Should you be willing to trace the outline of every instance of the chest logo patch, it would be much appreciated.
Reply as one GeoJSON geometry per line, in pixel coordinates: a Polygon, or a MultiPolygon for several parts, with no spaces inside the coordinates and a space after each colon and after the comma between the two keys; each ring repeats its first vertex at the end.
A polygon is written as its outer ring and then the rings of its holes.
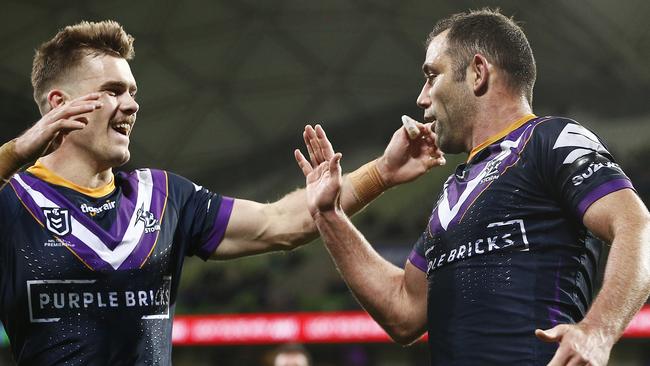
{"type": "Polygon", "coordinates": [[[71,222],[70,215],[68,209],[61,208],[55,207],[49,207],[47,208],[43,208],[43,213],[45,217],[46,228],[52,233],[56,235],[63,236],[69,234],[71,230],[71,222]]]}
{"type": "Polygon", "coordinates": [[[137,219],[134,225],[136,225],[141,221],[144,225],[144,233],[149,233],[157,231],[160,231],[159,221],[157,220],[152,212],[145,210],[144,205],[137,210],[137,219]]]}

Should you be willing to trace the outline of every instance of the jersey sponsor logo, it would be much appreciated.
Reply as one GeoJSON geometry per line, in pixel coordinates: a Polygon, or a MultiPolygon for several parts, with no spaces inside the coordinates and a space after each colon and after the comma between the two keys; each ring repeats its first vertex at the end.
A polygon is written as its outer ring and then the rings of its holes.
{"type": "Polygon", "coordinates": [[[46,223],[46,228],[52,233],[56,235],[63,236],[69,234],[71,230],[71,220],[70,215],[68,209],[61,208],[55,207],[44,207],[42,208],[46,223]]]}
{"type": "Polygon", "coordinates": [[[59,322],[63,319],[79,316],[82,311],[94,315],[104,312],[117,311],[133,312],[142,319],[169,319],[169,312],[171,288],[171,276],[163,276],[158,284],[139,287],[135,286],[125,289],[112,289],[109,283],[95,279],[89,280],[30,280],[26,282],[27,287],[30,322],[35,323],[59,322]]]}
{"type": "Polygon", "coordinates": [[[603,168],[607,168],[620,169],[619,164],[612,162],[609,161],[605,162],[592,162],[587,168],[585,172],[576,175],[571,178],[571,180],[574,186],[578,186],[582,184],[586,180],[590,178],[598,171],[603,168]]]}
{"type": "Polygon", "coordinates": [[[144,227],[144,233],[151,233],[156,231],[160,231],[160,227],[158,219],[156,219],[153,213],[144,209],[144,204],[137,211],[137,219],[134,225],[136,225],[141,222],[143,223],[144,227]]]}
{"type": "Polygon", "coordinates": [[[96,207],[88,205],[84,203],[80,206],[80,210],[84,213],[88,213],[89,215],[94,217],[95,216],[104,212],[114,209],[116,206],[116,202],[111,200],[107,200],[104,204],[101,205],[96,207]]]}
{"type": "Polygon", "coordinates": [[[567,124],[560,133],[553,147],[554,150],[559,148],[568,147],[576,147],[566,157],[562,164],[571,164],[579,158],[592,152],[605,153],[609,154],[609,153],[600,142],[596,135],[582,126],[577,124],[567,124]]]}
{"type": "Polygon", "coordinates": [[[457,247],[443,252],[435,251],[436,247],[434,246],[428,249],[425,253],[428,262],[427,271],[427,275],[445,265],[476,256],[488,254],[498,251],[508,249],[517,249],[520,251],[529,251],[529,245],[523,219],[514,219],[514,220],[495,222],[491,223],[486,226],[486,235],[464,243],[457,247]]]}

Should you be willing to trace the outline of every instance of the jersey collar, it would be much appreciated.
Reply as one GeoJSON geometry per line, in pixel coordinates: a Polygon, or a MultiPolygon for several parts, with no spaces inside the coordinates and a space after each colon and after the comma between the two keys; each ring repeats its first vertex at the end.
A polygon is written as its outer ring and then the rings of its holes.
{"type": "Polygon", "coordinates": [[[41,160],[37,160],[34,165],[28,168],[27,172],[44,181],[51,184],[65,187],[94,198],[104,197],[114,191],[115,187],[114,177],[112,177],[110,182],[106,186],[95,188],[91,188],[80,186],[57,175],[42,164],[41,160]]]}
{"type": "Polygon", "coordinates": [[[501,139],[524,124],[537,116],[533,114],[527,114],[512,123],[502,130],[488,138],[488,139],[479,145],[474,148],[470,153],[467,159],[468,163],[475,155],[486,147],[501,139]]]}

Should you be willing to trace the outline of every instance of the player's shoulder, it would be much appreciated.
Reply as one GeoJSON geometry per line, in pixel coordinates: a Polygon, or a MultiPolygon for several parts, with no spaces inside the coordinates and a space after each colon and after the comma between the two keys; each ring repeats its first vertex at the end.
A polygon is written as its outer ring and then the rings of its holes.
{"type": "Polygon", "coordinates": [[[578,122],[570,118],[557,116],[545,116],[536,118],[534,137],[538,139],[555,139],[563,133],[572,130],[587,129],[578,122]]]}
{"type": "Polygon", "coordinates": [[[565,138],[571,135],[579,135],[588,137],[594,139],[599,139],[594,132],[577,121],[571,118],[555,116],[545,116],[536,118],[535,135],[538,138],[552,140],[554,141],[561,137],[565,138]]]}
{"type": "Polygon", "coordinates": [[[571,148],[585,148],[597,151],[606,151],[606,148],[601,138],[588,128],[581,124],[577,121],[566,117],[550,116],[536,118],[535,128],[532,137],[534,144],[540,147],[554,149],[552,150],[571,148]]]}
{"type": "Polygon", "coordinates": [[[120,172],[117,180],[120,181],[140,182],[140,184],[153,185],[156,190],[165,192],[170,197],[176,197],[182,200],[198,192],[208,191],[203,187],[197,184],[185,177],[169,171],[159,169],[147,168],[142,168],[127,172],[120,172]]]}
{"type": "Polygon", "coordinates": [[[593,154],[604,157],[609,160],[613,159],[604,141],[592,131],[578,122],[572,119],[563,117],[548,116],[539,118],[539,122],[536,126],[532,137],[533,141],[530,153],[532,159],[547,163],[549,168],[562,166],[573,163],[581,157],[593,154]]]}
{"type": "Polygon", "coordinates": [[[180,175],[162,169],[144,168],[140,168],[132,171],[118,173],[116,179],[116,183],[120,185],[123,190],[143,188],[166,200],[168,207],[173,207],[180,208],[198,192],[204,188],[195,184],[188,179],[180,175]]]}
{"type": "Polygon", "coordinates": [[[9,182],[0,190],[0,209],[6,209],[10,206],[16,203],[19,203],[16,193],[9,182]]]}
{"type": "MultiPolygon", "coordinates": [[[[11,179],[9,183],[8,181],[0,190],[0,217],[9,218],[13,218],[17,217],[17,213],[23,206],[16,187],[17,183],[14,175],[11,179]]],[[[4,222],[1,222],[0,226],[4,226],[4,222]]],[[[27,174],[25,173],[18,173],[16,176],[19,174],[27,174]]],[[[6,221],[7,220],[1,219],[0,221],[6,221]]]]}

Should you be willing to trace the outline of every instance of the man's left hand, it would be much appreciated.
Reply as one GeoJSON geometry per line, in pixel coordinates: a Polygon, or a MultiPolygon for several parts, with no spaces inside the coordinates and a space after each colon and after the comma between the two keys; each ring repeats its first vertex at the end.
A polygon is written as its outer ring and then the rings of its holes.
{"type": "Polygon", "coordinates": [[[547,330],[536,329],[535,335],[544,342],[558,342],[559,346],[553,358],[547,366],[579,365],[600,366],[607,365],[611,349],[614,343],[611,337],[606,334],[602,329],[579,323],[577,324],[561,324],[547,330]]]}

